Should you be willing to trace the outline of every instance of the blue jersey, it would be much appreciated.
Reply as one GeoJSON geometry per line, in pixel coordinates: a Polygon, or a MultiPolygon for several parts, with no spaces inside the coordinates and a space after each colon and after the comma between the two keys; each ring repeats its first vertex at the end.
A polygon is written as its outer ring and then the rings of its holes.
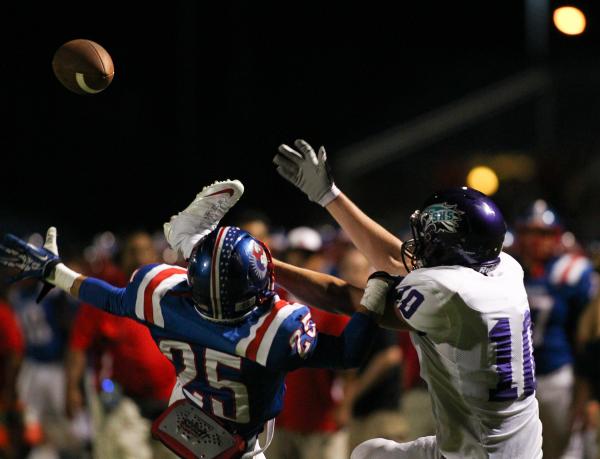
{"type": "Polygon", "coordinates": [[[76,312],[77,302],[64,292],[52,290],[39,305],[36,301],[38,290],[20,289],[11,294],[10,301],[18,318],[25,340],[25,354],[27,358],[40,362],[48,363],[55,362],[62,362],[66,348],[70,326],[76,312]]]}
{"type": "Polygon", "coordinates": [[[543,272],[537,275],[530,275],[525,277],[525,284],[532,313],[534,354],[537,375],[547,374],[565,365],[573,362],[573,340],[579,316],[594,294],[595,288],[595,276],[593,268],[589,260],[580,254],[566,254],[559,257],[554,258],[545,264],[543,272]]]}
{"type": "Polygon", "coordinates": [[[276,297],[268,304],[257,308],[240,322],[228,324],[208,320],[197,311],[187,280],[187,271],[182,267],[161,264],[146,266],[137,271],[125,289],[117,289],[96,279],[88,279],[81,284],[80,298],[115,314],[131,317],[147,325],[160,350],[169,358],[175,367],[184,395],[202,409],[220,418],[230,429],[248,438],[259,432],[264,422],[276,416],[281,409],[284,393],[284,380],[286,372],[303,366],[336,367],[357,366],[368,350],[368,344],[376,328],[374,321],[364,314],[355,314],[341,337],[319,335],[307,307],[300,304],[291,304],[276,297]]]}

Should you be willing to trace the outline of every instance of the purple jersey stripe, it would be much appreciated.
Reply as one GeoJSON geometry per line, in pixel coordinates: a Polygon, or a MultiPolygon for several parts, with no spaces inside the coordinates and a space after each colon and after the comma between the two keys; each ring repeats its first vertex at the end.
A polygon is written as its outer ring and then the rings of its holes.
{"type": "Polygon", "coordinates": [[[491,342],[496,343],[496,362],[498,379],[498,383],[495,389],[491,389],[489,397],[490,401],[502,401],[513,400],[517,398],[517,388],[513,387],[512,366],[511,362],[512,358],[512,348],[510,324],[508,318],[503,318],[498,320],[496,324],[492,329],[489,336],[491,342]]]}

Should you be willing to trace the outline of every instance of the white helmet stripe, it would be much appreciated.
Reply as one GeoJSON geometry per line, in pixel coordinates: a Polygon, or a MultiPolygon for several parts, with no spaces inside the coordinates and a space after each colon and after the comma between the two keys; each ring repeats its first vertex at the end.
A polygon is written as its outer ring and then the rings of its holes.
{"type": "Polygon", "coordinates": [[[213,251],[211,271],[211,284],[210,282],[213,312],[215,319],[222,319],[222,312],[220,294],[220,261],[221,249],[226,237],[226,233],[229,231],[229,227],[223,227],[218,232],[213,251]]]}

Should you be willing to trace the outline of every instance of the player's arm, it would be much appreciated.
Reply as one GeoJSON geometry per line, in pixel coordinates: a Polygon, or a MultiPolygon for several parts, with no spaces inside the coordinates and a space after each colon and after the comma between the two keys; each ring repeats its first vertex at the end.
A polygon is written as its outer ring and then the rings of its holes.
{"type": "Polygon", "coordinates": [[[402,241],[388,231],[368,216],[344,194],[340,193],[338,197],[325,206],[327,210],[349,236],[353,243],[367,258],[376,269],[395,274],[406,274],[406,270],[403,264],[401,254],[402,241]]]}
{"type": "Polygon", "coordinates": [[[347,324],[340,336],[336,336],[320,333],[313,352],[304,362],[300,362],[297,366],[308,367],[342,369],[355,368],[360,366],[367,356],[377,329],[377,315],[361,305],[347,324]]]}
{"type": "Polygon", "coordinates": [[[274,260],[277,282],[304,303],[330,312],[351,315],[359,309],[361,299],[364,293],[363,289],[354,286],[339,278],[326,274],[294,266],[278,260],[274,260]]]}
{"type": "Polygon", "coordinates": [[[56,240],[56,227],[50,227],[47,232],[45,244],[41,249],[31,245],[11,234],[6,235],[0,245],[0,265],[19,270],[11,281],[17,281],[29,278],[37,279],[45,283],[44,292],[55,286],[69,293],[75,297],[115,315],[133,317],[135,316],[135,301],[125,301],[126,289],[115,287],[101,280],[83,275],[68,268],[59,258],[56,240]]]}
{"type": "Polygon", "coordinates": [[[277,171],[285,178],[307,194],[310,200],[318,203],[327,210],[349,236],[354,244],[367,258],[376,269],[385,271],[395,274],[406,274],[402,260],[401,253],[402,242],[396,237],[368,216],[336,187],[330,172],[324,147],[319,148],[318,156],[308,143],[302,140],[295,140],[296,150],[286,145],[280,145],[278,153],[273,160],[277,167],[277,171]]]}
{"type": "MultiPolygon", "coordinates": [[[[388,293],[400,279],[390,275],[386,281],[370,280],[365,290],[350,284],[345,281],[334,276],[294,266],[278,260],[274,260],[278,283],[303,302],[323,310],[350,315],[361,309],[361,303],[369,291],[368,297],[373,305],[377,302],[385,305],[376,316],[377,323],[385,328],[396,329],[412,329],[409,325],[397,315],[392,299],[388,293]],[[381,291],[376,295],[372,293],[376,287],[381,291]]],[[[379,276],[387,273],[377,272],[379,276]]]]}
{"type": "MultiPolygon", "coordinates": [[[[296,339],[298,349],[305,352],[297,352],[297,358],[291,361],[289,369],[301,367],[348,368],[358,367],[367,356],[377,328],[390,304],[388,300],[390,291],[396,284],[398,279],[383,272],[376,272],[370,276],[359,306],[339,337],[320,333],[317,340],[316,328],[305,325],[303,334],[299,334],[296,339]]],[[[398,319],[397,328],[409,328],[406,323],[398,319]]]]}

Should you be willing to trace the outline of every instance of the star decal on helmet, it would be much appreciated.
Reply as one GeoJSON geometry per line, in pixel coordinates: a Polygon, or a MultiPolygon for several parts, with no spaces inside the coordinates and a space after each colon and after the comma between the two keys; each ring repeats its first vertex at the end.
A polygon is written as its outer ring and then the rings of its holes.
{"type": "Polygon", "coordinates": [[[249,262],[254,275],[258,278],[262,278],[266,275],[268,260],[267,255],[263,247],[259,243],[254,242],[251,257],[249,257],[249,262]]]}

